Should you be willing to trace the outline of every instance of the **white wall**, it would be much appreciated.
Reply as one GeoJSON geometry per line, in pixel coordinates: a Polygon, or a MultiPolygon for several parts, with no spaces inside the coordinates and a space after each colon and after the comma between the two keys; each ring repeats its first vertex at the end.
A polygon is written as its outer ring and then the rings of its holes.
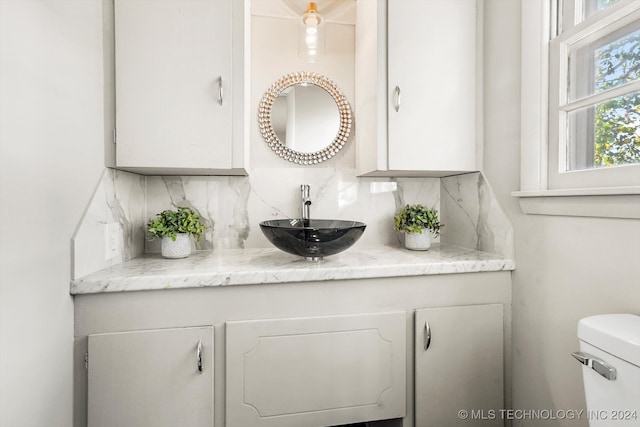
{"type": "MultiPolygon", "coordinates": [[[[580,318],[598,313],[621,312],[640,313],[640,221],[614,219],[524,215],[510,193],[519,189],[520,139],[520,2],[511,0],[484,0],[485,25],[484,114],[484,170],[501,204],[514,223],[516,240],[516,270],[513,275],[513,408],[560,410],[585,409],[584,392],[579,365],[569,354],[579,348],[575,329],[580,318]]],[[[587,419],[577,420],[518,420],[514,426],[587,426],[587,419]]]]}
{"type": "Polygon", "coordinates": [[[70,269],[70,239],[103,169],[103,118],[102,5],[100,0],[82,1],[40,0],[19,1],[1,0],[0,9],[0,425],[8,427],[69,427],[72,423],[72,366],[73,306],[69,291],[70,269]]]}

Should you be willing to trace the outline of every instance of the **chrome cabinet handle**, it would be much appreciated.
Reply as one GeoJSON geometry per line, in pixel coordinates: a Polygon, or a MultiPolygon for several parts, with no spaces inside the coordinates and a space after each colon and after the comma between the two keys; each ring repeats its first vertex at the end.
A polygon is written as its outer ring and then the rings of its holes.
{"type": "Polygon", "coordinates": [[[602,360],[595,357],[589,354],[582,352],[575,352],[571,354],[574,358],[584,365],[596,371],[600,375],[609,380],[615,380],[617,376],[617,373],[615,368],[602,360]]]}
{"type": "Polygon", "coordinates": [[[396,86],[394,90],[395,98],[395,104],[394,108],[396,112],[398,112],[400,107],[401,93],[399,86],[396,86]]]}
{"type": "Polygon", "coordinates": [[[424,351],[428,350],[430,346],[431,340],[431,330],[429,322],[427,322],[429,321],[425,322],[424,331],[424,351]]]}
{"type": "Polygon", "coordinates": [[[200,339],[197,346],[197,369],[200,374],[204,373],[203,372],[202,352],[202,342],[200,339]]]}
{"type": "Polygon", "coordinates": [[[223,86],[222,77],[219,77],[218,80],[218,103],[221,105],[223,105],[223,86]]]}

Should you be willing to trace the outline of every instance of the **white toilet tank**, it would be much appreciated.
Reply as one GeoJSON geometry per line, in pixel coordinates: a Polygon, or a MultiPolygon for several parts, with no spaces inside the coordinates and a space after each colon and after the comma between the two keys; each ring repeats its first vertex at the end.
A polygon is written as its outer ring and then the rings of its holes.
{"type": "Polygon", "coordinates": [[[629,314],[608,314],[588,317],[579,321],[577,334],[580,341],[580,352],[572,353],[583,365],[582,371],[586,398],[587,412],[583,416],[589,420],[590,427],[640,427],[640,316],[629,314]]]}

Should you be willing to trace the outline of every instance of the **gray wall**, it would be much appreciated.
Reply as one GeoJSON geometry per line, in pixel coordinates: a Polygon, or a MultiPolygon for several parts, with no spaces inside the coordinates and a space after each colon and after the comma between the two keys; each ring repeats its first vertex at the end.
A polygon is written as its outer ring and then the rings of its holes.
{"type": "MultiPolygon", "coordinates": [[[[520,139],[520,2],[512,0],[485,0],[484,108],[485,118],[484,171],[498,198],[514,224],[516,241],[516,270],[513,275],[513,394],[514,408],[559,410],[584,409],[584,392],[579,365],[568,354],[578,348],[576,330],[578,319],[592,314],[622,312],[640,313],[640,221],[614,219],[524,215],[510,193],[519,189],[520,139]]],[[[587,426],[587,419],[577,420],[522,420],[515,422],[514,426],[587,426]]]]}
{"type": "Polygon", "coordinates": [[[0,5],[0,183],[0,361],[0,425],[8,427],[69,427],[72,423],[72,368],[73,304],[69,294],[71,237],[103,169],[103,136],[102,5],[100,1],[63,1],[57,0],[19,1],[1,0],[0,5]]]}

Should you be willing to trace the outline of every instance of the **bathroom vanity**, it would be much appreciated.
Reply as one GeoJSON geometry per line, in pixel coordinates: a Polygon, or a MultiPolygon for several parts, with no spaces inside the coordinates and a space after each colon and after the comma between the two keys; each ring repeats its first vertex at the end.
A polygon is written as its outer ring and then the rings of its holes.
{"type": "MultiPolygon", "coordinates": [[[[179,2],[180,6],[146,12],[147,6],[116,0],[105,18],[114,31],[116,144],[107,144],[117,170],[107,169],[73,238],[74,352],[74,426],[324,427],[366,422],[380,426],[411,427],[470,425],[458,412],[509,408],[509,343],[513,230],[477,167],[475,91],[476,2],[428,2],[416,14],[413,7],[389,2],[350,2],[361,9],[349,22],[333,24],[325,65],[302,64],[289,42],[296,39],[299,19],[281,19],[285,10],[272,1],[179,2]],[[350,249],[313,263],[266,246],[255,219],[298,218],[358,219],[368,232],[350,249]],[[192,206],[208,226],[197,253],[185,259],[165,260],[144,239],[145,224],[155,213],[175,205],[192,206]],[[439,243],[424,253],[401,249],[391,220],[400,207],[417,202],[439,210],[447,226],[439,243]],[[333,114],[315,113],[311,121],[278,110],[277,105],[303,105],[303,88],[312,85],[325,90],[333,114]],[[426,43],[457,55],[434,69],[428,55],[418,59],[412,45],[427,53],[426,43]],[[446,22],[447,41],[421,33],[411,44],[405,44],[402,28],[429,30],[446,22]],[[318,189],[309,213],[310,194],[302,192],[302,212],[292,190],[303,180],[318,189]],[[163,70],[139,52],[152,52],[168,64],[163,70]],[[423,83],[428,70],[429,83],[427,93],[416,92],[416,79],[423,83]],[[359,140],[348,144],[357,111],[359,140]],[[149,27],[149,37],[139,38],[139,29],[149,27]],[[319,135],[318,145],[300,145],[319,135]],[[463,107],[447,100],[466,99],[463,107]],[[449,75],[448,86],[436,72],[449,75]],[[422,26],[425,15],[434,25],[422,26]],[[303,122],[314,124],[302,132],[303,122]],[[421,66],[405,67],[410,60],[421,66]]],[[[502,426],[501,420],[473,420],[473,425],[502,426]]]]}
{"type": "MultiPolygon", "coordinates": [[[[509,361],[503,350],[509,348],[512,259],[447,245],[437,245],[428,252],[411,252],[397,247],[355,248],[315,263],[270,248],[200,252],[184,260],[166,260],[154,255],[137,258],[76,280],[71,284],[75,300],[75,426],[138,425],[141,418],[155,426],[173,425],[245,427],[258,426],[329,426],[384,419],[379,425],[404,426],[453,425],[460,410],[504,408],[509,361]]],[[[487,420],[485,425],[501,425],[501,420],[487,420]]]]}

